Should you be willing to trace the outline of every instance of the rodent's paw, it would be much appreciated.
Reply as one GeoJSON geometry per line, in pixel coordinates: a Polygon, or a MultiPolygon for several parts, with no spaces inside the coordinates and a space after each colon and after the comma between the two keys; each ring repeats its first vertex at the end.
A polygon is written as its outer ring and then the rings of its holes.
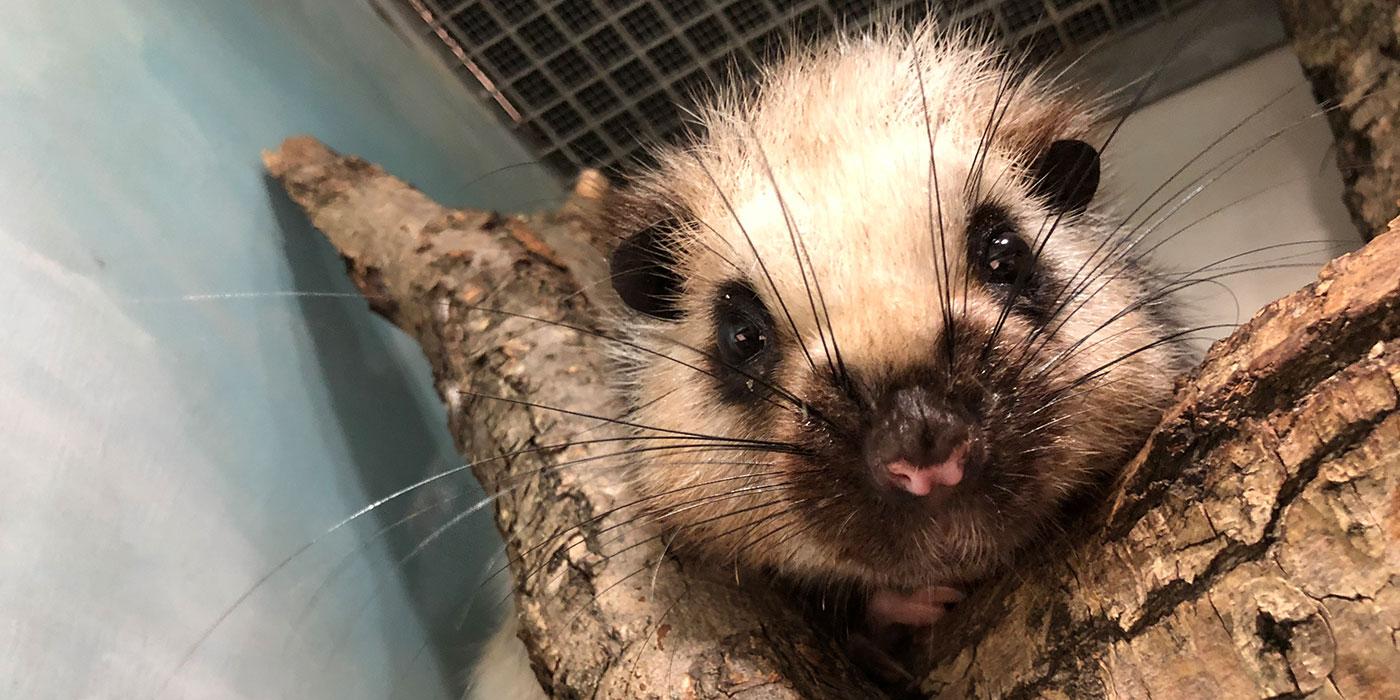
{"type": "Polygon", "coordinates": [[[949,606],[964,599],[966,595],[962,591],[946,586],[932,586],[906,593],[890,589],[877,590],[871,597],[867,607],[867,624],[876,635],[889,628],[897,625],[919,628],[930,627],[945,615],[949,606]]]}
{"type": "Polygon", "coordinates": [[[856,664],[865,669],[877,683],[897,696],[902,696],[903,691],[913,688],[917,679],[911,675],[906,665],[912,654],[926,643],[935,624],[939,622],[951,606],[965,598],[963,591],[945,586],[931,586],[908,592],[879,588],[870,597],[867,603],[863,627],[849,635],[847,650],[856,664]]]}

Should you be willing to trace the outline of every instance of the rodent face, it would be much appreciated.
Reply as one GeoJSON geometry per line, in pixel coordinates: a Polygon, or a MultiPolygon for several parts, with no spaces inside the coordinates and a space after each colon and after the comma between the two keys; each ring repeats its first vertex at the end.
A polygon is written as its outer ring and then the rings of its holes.
{"type": "Polygon", "coordinates": [[[613,256],[615,285],[635,314],[625,324],[630,338],[653,353],[623,352],[623,381],[636,424],[725,439],[674,439],[677,449],[654,450],[634,472],[633,483],[655,517],[676,533],[675,547],[799,578],[908,589],[967,582],[986,575],[1048,526],[1065,499],[1100,479],[1142,441],[1168,398],[1176,360],[1170,347],[1151,347],[1171,331],[1135,304],[1154,292],[1154,284],[1104,251],[1101,218],[1085,210],[1098,182],[1098,155],[1086,143],[1085,109],[1067,109],[1049,89],[1029,82],[1004,99],[991,90],[1007,78],[984,53],[918,37],[847,44],[789,65],[771,78],[755,103],[707,114],[708,140],[692,151],[673,153],[616,206],[610,225],[627,240],[613,256]]]}

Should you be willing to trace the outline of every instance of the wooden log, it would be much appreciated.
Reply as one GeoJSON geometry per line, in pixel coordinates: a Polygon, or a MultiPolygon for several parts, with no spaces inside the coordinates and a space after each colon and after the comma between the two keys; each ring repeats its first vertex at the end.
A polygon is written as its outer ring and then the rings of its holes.
{"type": "Polygon", "coordinates": [[[1385,230],[1386,223],[1400,213],[1395,194],[1400,191],[1400,5],[1393,0],[1278,0],[1285,25],[1319,103],[1338,107],[1328,113],[1328,121],[1337,140],[1337,159],[1347,191],[1344,199],[1363,237],[1385,230]]]}
{"type": "Polygon", "coordinates": [[[984,590],[960,607],[953,622],[964,627],[956,643],[940,650],[923,689],[935,696],[991,698],[1070,697],[1400,697],[1400,653],[1391,636],[1400,625],[1400,273],[1399,220],[1366,247],[1327,265],[1316,283],[1268,306],[1230,337],[1217,343],[1180,389],[1175,403],[1115,488],[1112,506],[1084,539],[984,590]]]}
{"type": "Polygon", "coordinates": [[[664,556],[664,543],[646,528],[626,525],[636,509],[613,510],[631,500],[616,479],[620,429],[580,414],[618,416],[604,381],[603,341],[595,333],[595,304],[579,293],[606,289],[602,259],[591,239],[573,224],[589,197],[581,195],[558,215],[521,219],[483,211],[448,210],[371,163],[334,153],[312,138],[294,138],[264,156],[265,165],[346,260],[348,273],[376,310],[419,341],[428,357],[454,439],[488,493],[500,492],[495,511],[520,588],[514,598],[538,680],[558,697],[630,698],[672,694],[695,698],[839,698],[874,697],[878,693],[847,666],[836,649],[771,592],[707,578],[664,556]],[[568,409],[567,414],[511,401],[568,409]],[[485,306],[514,315],[480,311],[485,306]]]}
{"type": "MultiPolygon", "coordinates": [[[[980,589],[954,613],[939,647],[930,650],[922,692],[936,697],[1199,697],[1205,691],[1230,697],[1400,697],[1400,654],[1391,638],[1400,621],[1400,258],[1400,223],[1365,248],[1331,263],[1313,285],[1271,305],[1212,351],[1181,388],[1175,405],[1113,489],[1102,513],[1039,559],[980,589]]],[[[878,698],[878,692],[777,594],[752,581],[721,580],[666,556],[664,544],[644,527],[628,527],[627,492],[607,467],[618,427],[580,414],[618,415],[604,384],[595,292],[606,287],[599,246],[578,223],[596,193],[587,186],[559,214],[526,218],[445,209],[377,167],[301,136],[264,155],[267,167],[345,258],[350,275],[374,308],[420,341],[430,361],[453,435],[489,491],[500,491],[496,515],[522,586],[516,595],[524,638],[540,683],[558,697],[878,698]]]]}

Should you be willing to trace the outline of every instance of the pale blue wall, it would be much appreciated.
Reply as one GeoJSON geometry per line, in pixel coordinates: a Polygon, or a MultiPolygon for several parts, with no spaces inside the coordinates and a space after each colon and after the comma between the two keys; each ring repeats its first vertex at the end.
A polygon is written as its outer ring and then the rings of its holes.
{"type": "MultiPolygon", "coordinates": [[[[85,3],[9,0],[0,36],[0,319],[0,697],[151,697],[173,674],[166,697],[449,697],[459,669],[426,638],[425,624],[444,630],[491,549],[489,524],[477,517],[401,574],[392,562],[426,524],[343,559],[383,524],[370,518],[321,542],[245,600],[182,667],[185,649],[266,572],[318,533],[371,500],[456,461],[419,350],[350,298],[265,297],[190,301],[187,295],[298,290],[350,292],[337,259],[260,169],[258,151],[302,131],[381,163],[442,201],[507,209],[543,207],[560,193],[554,180],[528,165],[476,182],[483,172],[529,159],[485,108],[388,28],[364,0],[109,0],[85,3]]],[[[485,623],[472,617],[467,636],[485,623]]]]}

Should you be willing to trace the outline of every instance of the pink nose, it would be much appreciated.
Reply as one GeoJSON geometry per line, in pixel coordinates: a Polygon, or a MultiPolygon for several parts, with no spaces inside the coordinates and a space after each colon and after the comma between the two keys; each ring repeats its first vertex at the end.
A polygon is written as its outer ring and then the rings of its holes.
{"type": "Polygon", "coordinates": [[[950,454],[948,458],[939,463],[924,465],[915,464],[903,459],[888,463],[886,466],[892,485],[915,496],[927,496],[939,487],[954,487],[964,479],[964,461],[968,448],[967,443],[963,443],[950,454]]]}

